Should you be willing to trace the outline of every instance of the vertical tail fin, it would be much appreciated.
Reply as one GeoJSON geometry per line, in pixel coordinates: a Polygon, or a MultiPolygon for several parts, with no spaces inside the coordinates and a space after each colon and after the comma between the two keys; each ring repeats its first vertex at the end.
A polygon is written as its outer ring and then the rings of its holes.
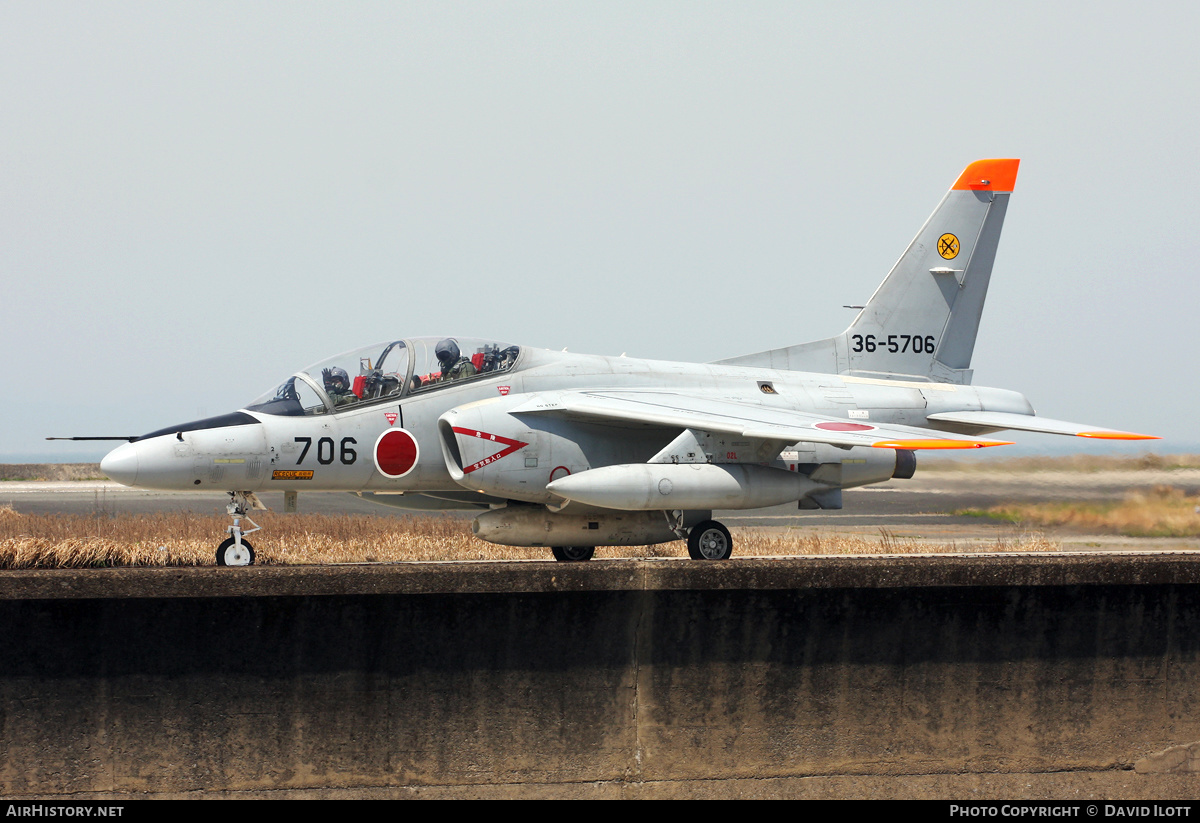
{"type": "Polygon", "coordinates": [[[730,364],[896,379],[962,383],[971,382],[970,362],[1009,197],[1014,187],[1019,159],[990,159],[969,164],[849,328],[837,337],[718,362],[730,364]]]}

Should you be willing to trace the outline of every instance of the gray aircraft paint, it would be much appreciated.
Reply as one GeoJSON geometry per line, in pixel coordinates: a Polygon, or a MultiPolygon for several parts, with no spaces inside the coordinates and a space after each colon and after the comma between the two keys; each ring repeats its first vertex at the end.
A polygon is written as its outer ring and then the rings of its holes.
{"type": "MultiPolygon", "coordinates": [[[[841,506],[840,490],[913,474],[912,450],[1000,445],[987,434],[1006,429],[1136,440],[1140,435],[1036,417],[1030,402],[1017,391],[970,386],[972,353],[1017,161],[972,163],[945,197],[846,332],[833,338],[703,365],[574,354],[523,347],[498,370],[451,382],[422,372],[436,337],[395,341],[386,348],[406,368],[387,374],[396,394],[337,406],[306,371],[279,388],[302,383],[325,404],[304,414],[270,412],[272,401],[247,407],[239,425],[210,427],[194,423],[119,446],[101,465],[118,482],[149,488],[224,490],[245,501],[257,491],[349,491],[393,506],[493,509],[474,526],[481,537],[515,545],[544,545],[552,533],[563,547],[660,541],[688,535],[692,557],[727,557],[727,530],[708,519],[713,508],[751,508],[795,500],[803,508],[841,506]],[[706,534],[703,554],[691,544],[706,534]],[[977,179],[981,169],[999,180],[977,179]]],[[[517,348],[477,341],[478,356],[517,348]]],[[[370,357],[358,377],[370,379],[370,357]]]]}

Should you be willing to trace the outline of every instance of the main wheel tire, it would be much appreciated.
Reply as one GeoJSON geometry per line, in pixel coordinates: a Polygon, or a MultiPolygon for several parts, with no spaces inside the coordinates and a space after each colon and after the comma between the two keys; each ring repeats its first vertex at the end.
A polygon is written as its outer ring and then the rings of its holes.
{"type": "Polygon", "coordinates": [[[579,562],[591,560],[594,555],[595,547],[583,547],[571,546],[569,547],[552,547],[552,552],[555,560],[563,562],[579,562]]]}
{"type": "Polygon", "coordinates": [[[700,523],[691,530],[688,535],[688,551],[691,558],[697,560],[726,560],[732,555],[732,538],[727,528],[717,521],[708,520],[700,523]]]}
{"type": "Polygon", "coordinates": [[[239,551],[234,539],[230,537],[221,543],[216,552],[216,561],[218,566],[244,566],[253,565],[255,556],[254,551],[250,543],[243,539],[241,543],[241,550],[239,551]]]}

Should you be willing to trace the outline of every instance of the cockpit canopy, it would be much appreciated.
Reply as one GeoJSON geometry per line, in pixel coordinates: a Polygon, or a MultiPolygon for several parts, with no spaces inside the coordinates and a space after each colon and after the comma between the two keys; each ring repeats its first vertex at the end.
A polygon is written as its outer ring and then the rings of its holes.
{"type": "Polygon", "coordinates": [[[246,409],[260,413],[295,416],[323,414],[359,405],[394,402],[401,398],[462,382],[478,380],[512,370],[519,359],[520,347],[472,338],[415,338],[381,343],[344,353],[315,364],[293,375],[277,387],[255,399],[246,409]]]}

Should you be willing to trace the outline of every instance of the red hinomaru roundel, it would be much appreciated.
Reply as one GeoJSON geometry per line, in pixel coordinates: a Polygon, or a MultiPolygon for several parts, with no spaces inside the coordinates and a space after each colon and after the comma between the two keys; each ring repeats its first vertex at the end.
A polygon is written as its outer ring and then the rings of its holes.
{"type": "Polygon", "coordinates": [[[374,449],[374,459],[378,471],[385,476],[393,479],[405,476],[415,467],[419,456],[419,449],[417,441],[407,430],[401,428],[384,431],[377,440],[374,449]]]}
{"type": "Polygon", "coordinates": [[[834,421],[830,422],[824,422],[815,424],[813,428],[830,431],[837,431],[856,432],[873,430],[877,427],[871,425],[848,422],[841,422],[834,421]]]}

